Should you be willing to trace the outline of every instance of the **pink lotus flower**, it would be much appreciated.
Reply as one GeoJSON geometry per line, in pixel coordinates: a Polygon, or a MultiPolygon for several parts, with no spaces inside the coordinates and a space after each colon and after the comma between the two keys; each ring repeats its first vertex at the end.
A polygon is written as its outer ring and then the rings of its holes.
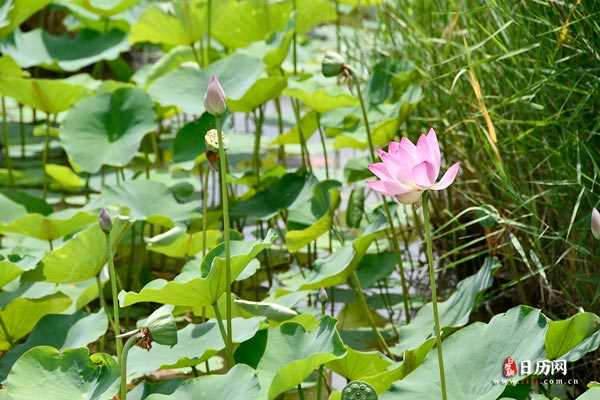
{"type": "Polygon", "coordinates": [[[378,152],[382,162],[369,164],[369,170],[381,180],[367,182],[370,188],[385,195],[395,197],[399,202],[408,204],[416,202],[420,197],[422,192],[426,190],[443,190],[453,183],[460,169],[460,163],[453,164],[446,172],[440,180],[436,182],[440,172],[441,160],[440,150],[435,131],[431,128],[427,135],[421,135],[416,145],[406,138],[402,138],[401,142],[390,142],[387,152],[380,150],[378,152]]]}

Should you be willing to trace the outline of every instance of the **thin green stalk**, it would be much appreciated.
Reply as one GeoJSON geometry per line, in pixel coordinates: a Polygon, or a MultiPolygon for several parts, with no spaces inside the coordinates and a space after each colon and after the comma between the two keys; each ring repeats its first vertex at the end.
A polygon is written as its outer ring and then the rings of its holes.
{"type": "Polygon", "coordinates": [[[214,311],[218,326],[221,335],[224,343],[226,347],[225,352],[227,360],[229,367],[233,366],[234,362],[233,355],[230,351],[228,344],[230,340],[225,330],[223,323],[221,314],[217,304],[212,305],[214,311]]]}
{"type": "Polygon", "coordinates": [[[294,115],[296,120],[297,132],[300,140],[301,150],[302,163],[303,167],[307,169],[312,172],[312,166],[310,160],[310,155],[307,146],[302,127],[302,121],[301,119],[299,102],[294,99],[291,99],[294,115]]]}
{"type": "Polygon", "coordinates": [[[204,45],[204,54],[203,56],[205,64],[205,67],[209,65],[210,61],[210,50],[211,46],[212,24],[212,0],[208,0],[207,3],[207,42],[205,47],[204,45]]]}
{"type": "Polygon", "coordinates": [[[264,114],[261,106],[258,109],[258,116],[254,112],[255,128],[255,137],[253,153],[253,162],[255,171],[256,179],[256,186],[258,187],[260,180],[260,168],[261,164],[260,159],[260,150],[262,131],[264,120],[264,114]]]}
{"type": "Polygon", "coordinates": [[[363,313],[367,316],[370,326],[378,341],[381,351],[385,353],[387,356],[392,357],[392,354],[385,340],[377,328],[372,313],[371,313],[358,276],[354,271],[350,276],[350,280],[351,286],[363,311],[363,313]]]}
{"type": "Polygon", "coordinates": [[[112,295],[113,305],[113,327],[115,336],[117,357],[120,359],[123,345],[122,340],[119,336],[120,334],[120,326],[119,305],[118,298],[117,277],[115,269],[110,237],[110,233],[105,234],[106,240],[106,256],[108,261],[112,295]]]}
{"type": "Polygon", "coordinates": [[[44,148],[42,156],[42,166],[44,175],[43,192],[43,198],[46,199],[47,195],[49,181],[49,177],[46,171],[46,165],[48,161],[50,146],[50,116],[51,115],[47,114],[45,140],[44,148]]]}
{"type": "Polygon", "coordinates": [[[305,399],[304,394],[303,388],[302,388],[301,384],[298,384],[297,386],[297,390],[299,395],[299,399],[302,400],[304,400],[305,399]]]}
{"type": "Polygon", "coordinates": [[[26,137],[24,127],[23,105],[19,103],[18,107],[19,113],[19,132],[20,136],[21,152],[21,158],[25,158],[26,154],[26,137]]]}
{"type": "MultiPolygon", "coordinates": [[[[107,318],[109,322],[113,328],[114,329],[113,323],[106,305],[103,290],[103,288],[99,274],[96,278],[97,285],[100,304],[101,308],[103,309],[107,316],[107,318]]],[[[101,338],[100,337],[100,341],[99,348],[100,352],[104,352],[105,342],[105,337],[103,334],[101,338]]]]}
{"type": "Polygon", "coordinates": [[[202,238],[202,256],[205,257],[207,250],[207,228],[208,220],[207,222],[208,210],[208,179],[210,170],[207,164],[207,166],[205,174],[202,168],[200,170],[202,182],[203,199],[202,200],[203,204],[202,205],[203,214],[202,221],[202,227],[203,231],[202,238]]]}
{"type": "MultiPolygon", "coordinates": [[[[284,131],[283,120],[282,115],[280,98],[278,96],[275,100],[275,105],[277,117],[278,135],[282,135],[284,131]]],[[[278,160],[283,163],[283,167],[287,167],[287,159],[284,145],[280,143],[278,151],[278,160]]]]}
{"type": "Polygon", "coordinates": [[[120,394],[119,396],[120,400],[126,400],[127,394],[127,360],[128,352],[137,342],[140,338],[140,333],[138,332],[128,338],[122,350],[121,356],[119,356],[120,378],[120,394]]]}
{"type": "Polygon", "coordinates": [[[230,230],[229,207],[227,184],[226,175],[227,177],[227,164],[226,155],[224,147],[224,139],[222,129],[222,121],[217,117],[217,122],[219,149],[219,158],[220,166],[219,170],[221,178],[221,188],[224,234],[224,244],[226,267],[226,305],[227,333],[228,341],[226,344],[230,360],[233,360],[232,326],[231,309],[231,265],[230,242],[230,230]]]}
{"type": "MultiPolygon", "coordinates": [[[[397,264],[399,269],[399,273],[401,281],[404,311],[407,323],[410,323],[410,308],[408,287],[400,254],[400,247],[395,232],[393,219],[386,200],[384,197],[383,202],[385,216],[390,227],[391,234],[389,237],[397,257],[397,264]]],[[[376,162],[375,153],[369,121],[365,103],[362,93],[360,83],[354,71],[350,70],[354,84],[356,87],[366,131],[370,154],[371,162],[376,162]]]]}
{"type": "Polygon", "coordinates": [[[326,179],[330,179],[329,168],[328,157],[324,134],[320,121],[320,114],[317,114],[317,122],[320,139],[322,147],[325,166],[326,179]]]}
{"type": "Polygon", "coordinates": [[[9,181],[10,186],[14,186],[14,178],[12,169],[12,165],[10,157],[9,146],[9,135],[8,120],[5,99],[3,96],[1,99],[2,112],[3,122],[3,129],[4,159],[5,167],[7,168],[9,181]]]}
{"type": "Polygon", "coordinates": [[[442,398],[443,400],[447,400],[444,366],[443,358],[441,333],[438,308],[436,278],[433,264],[432,243],[432,238],[429,208],[429,193],[425,192],[422,197],[423,217],[424,221],[426,249],[428,264],[430,284],[431,286],[433,311],[434,317],[434,325],[436,337],[440,379],[442,398]]]}
{"type": "Polygon", "coordinates": [[[297,69],[297,29],[296,31],[297,23],[297,0],[293,0],[292,2],[294,15],[294,24],[295,22],[292,41],[293,51],[292,50],[293,64],[293,75],[297,75],[298,70],[297,69]]]}
{"type": "Polygon", "coordinates": [[[336,48],[338,53],[341,53],[341,16],[339,4],[339,0],[335,0],[336,20],[336,48]]]}
{"type": "Polygon", "coordinates": [[[316,399],[319,400],[321,400],[322,396],[323,375],[323,366],[322,364],[319,368],[318,372],[317,383],[317,395],[316,399]]]}

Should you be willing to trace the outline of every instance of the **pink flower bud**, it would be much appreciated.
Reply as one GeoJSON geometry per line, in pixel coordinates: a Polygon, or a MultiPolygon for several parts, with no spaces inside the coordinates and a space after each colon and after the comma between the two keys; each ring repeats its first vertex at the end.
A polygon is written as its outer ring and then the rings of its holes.
{"type": "Polygon", "coordinates": [[[111,232],[112,226],[112,222],[111,217],[107,210],[104,208],[102,208],[99,214],[99,224],[103,232],[107,234],[111,232]]]}
{"type": "Polygon", "coordinates": [[[592,234],[595,239],[600,239],[600,212],[595,208],[593,208],[591,218],[591,228],[592,234]]]}
{"type": "Polygon", "coordinates": [[[221,115],[225,112],[226,108],[226,96],[224,91],[217,77],[213,75],[209,80],[206,95],[204,100],[204,104],[206,111],[215,116],[221,115]]]}

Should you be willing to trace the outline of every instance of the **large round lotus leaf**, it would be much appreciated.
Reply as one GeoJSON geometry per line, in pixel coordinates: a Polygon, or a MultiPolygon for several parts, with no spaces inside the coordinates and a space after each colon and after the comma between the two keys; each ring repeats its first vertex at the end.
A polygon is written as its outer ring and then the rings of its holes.
{"type": "MultiPolygon", "coordinates": [[[[180,257],[185,258],[196,255],[202,251],[204,247],[204,232],[187,233],[183,228],[177,226],[164,233],[147,240],[148,246],[148,250],[167,255],[170,257],[180,257]]],[[[221,232],[217,230],[206,230],[206,248],[209,250],[215,247],[222,236],[221,232]]]]}
{"type": "Polygon", "coordinates": [[[280,394],[298,385],[321,365],[343,357],[346,351],[345,347],[335,327],[336,321],[327,316],[322,318],[318,326],[307,327],[296,321],[285,322],[278,327],[269,329],[266,347],[257,366],[257,371],[261,388],[261,398],[274,399],[280,394]]]}
{"type": "Polygon", "coordinates": [[[51,346],[60,350],[83,347],[90,343],[94,342],[104,335],[108,326],[108,320],[105,310],[100,310],[96,313],[87,315],[81,311],[71,314],[53,314],[47,315],[39,321],[25,342],[16,346],[0,359],[0,381],[4,381],[13,365],[20,356],[32,348],[39,346],[51,346]]]}
{"type": "Polygon", "coordinates": [[[52,347],[46,346],[40,346],[32,349],[17,360],[8,376],[4,390],[0,393],[4,395],[3,399],[18,400],[30,400],[34,399],[55,400],[79,399],[94,400],[110,400],[115,393],[119,374],[116,361],[109,354],[100,353],[89,355],[87,348],[60,351],[52,347]]]}
{"type": "Polygon", "coordinates": [[[23,76],[23,72],[17,63],[9,56],[2,56],[0,59],[0,76],[5,77],[19,77],[23,76]]]}
{"type": "MultiPolygon", "coordinates": [[[[456,291],[445,301],[439,303],[440,323],[442,328],[458,328],[468,323],[471,312],[478,302],[482,293],[492,286],[494,273],[502,266],[496,258],[486,258],[484,264],[477,273],[458,282],[456,291]]],[[[432,303],[426,303],[418,312],[408,325],[401,326],[402,331],[399,342],[392,349],[393,353],[401,355],[407,350],[418,347],[433,334],[433,324],[434,324],[432,303]]]]}
{"type": "Polygon", "coordinates": [[[35,213],[27,214],[13,220],[9,223],[0,225],[0,233],[13,233],[28,236],[47,241],[61,238],[93,222],[97,221],[97,216],[82,211],[67,210],[47,216],[35,213]]]}
{"type": "Polygon", "coordinates": [[[198,0],[188,0],[184,1],[176,2],[175,14],[169,14],[157,5],[149,5],[144,11],[140,18],[131,28],[129,39],[131,43],[149,42],[159,44],[163,44],[171,46],[182,45],[190,45],[202,38],[206,31],[206,11],[205,2],[198,0]]]}
{"type": "Polygon", "coordinates": [[[34,66],[57,66],[66,71],[75,71],[103,60],[115,60],[121,52],[127,51],[129,47],[126,33],[118,30],[113,30],[103,33],[93,30],[83,29],[75,36],[54,36],[40,29],[23,33],[18,29],[10,36],[4,39],[0,44],[0,51],[13,57],[21,67],[26,68],[34,66]]]}
{"type": "Polygon", "coordinates": [[[174,280],[168,281],[161,279],[154,280],[145,285],[139,293],[120,291],[119,296],[119,303],[124,307],[141,302],[152,302],[193,307],[210,306],[215,303],[225,291],[228,284],[232,283],[261,251],[271,246],[273,239],[273,232],[269,231],[265,239],[254,242],[244,241],[231,241],[231,281],[226,283],[224,248],[222,243],[209,252],[203,260],[200,271],[187,270],[178,275],[174,280]]]}
{"type": "Polygon", "coordinates": [[[51,0],[4,0],[0,5],[0,38],[10,33],[11,32],[32,15],[39,10],[45,7],[51,0]]]}
{"type": "Polygon", "coordinates": [[[106,186],[103,190],[102,195],[89,205],[90,209],[115,206],[121,208],[120,214],[127,215],[133,220],[145,220],[149,222],[169,227],[173,227],[176,222],[180,222],[189,221],[193,215],[193,210],[201,206],[198,202],[178,203],[167,186],[162,183],[143,179],[139,179],[126,182],[126,185],[118,186],[106,186]]]}
{"type": "Polygon", "coordinates": [[[74,104],[87,94],[88,90],[84,87],[76,84],[71,84],[61,80],[37,79],[27,79],[15,78],[0,76],[0,94],[4,96],[10,97],[25,105],[32,107],[45,113],[54,114],[68,110],[74,104]]]}
{"type": "Polygon", "coordinates": [[[338,108],[354,106],[358,105],[357,98],[346,91],[336,84],[335,80],[327,79],[317,76],[310,79],[301,81],[297,80],[290,80],[288,83],[288,88],[284,90],[284,94],[298,99],[308,107],[317,112],[322,113],[338,108]]]}
{"type": "Polygon", "coordinates": [[[45,169],[47,175],[52,178],[58,187],[67,190],[76,190],[81,188],[85,185],[85,181],[81,178],[70,168],[66,166],[53,164],[46,164],[45,169]]]}
{"type": "Polygon", "coordinates": [[[186,381],[182,384],[170,395],[158,394],[153,394],[147,397],[146,400],[188,400],[211,399],[244,400],[257,400],[259,397],[260,389],[256,373],[251,367],[243,364],[237,364],[226,375],[212,375],[191,379],[186,381]]]}
{"type": "Polygon", "coordinates": [[[62,145],[73,160],[84,171],[92,173],[98,172],[102,165],[125,166],[133,159],[144,136],[156,128],[155,117],[152,100],[141,89],[131,88],[122,88],[110,93],[104,93],[85,99],[76,105],[67,115],[61,135],[62,145]]]}
{"type": "MultiPolygon", "coordinates": [[[[497,315],[487,324],[481,323],[474,323],[458,331],[445,340],[443,344],[443,351],[448,398],[455,400],[496,400],[506,388],[506,383],[495,383],[503,379],[502,363],[509,356],[518,362],[524,360],[530,360],[533,366],[539,360],[545,359],[544,338],[548,328],[548,320],[539,310],[519,305],[505,313],[497,315]]],[[[394,384],[394,389],[380,397],[386,400],[439,400],[440,394],[438,356],[436,351],[431,351],[421,365],[403,379],[394,384]]],[[[524,379],[526,375],[518,375],[510,379],[516,381],[524,379]]]]}
{"type": "MultiPolygon", "coordinates": [[[[201,115],[204,111],[204,98],[209,78],[213,75],[217,75],[229,100],[240,101],[239,105],[245,107],[252,103],[250,99],[244,97],[253,87],[266,69],[261,59],[245,54],[235,53],[230,56],[219,61],[202,70],[195,68],[186,67],[174,70],[157,79],[149,86],[148,91],[154,100],[164,106],[175,105],[186,113],[201,115]]],[[[267,90],[272,94],[282,89],[278,80],[262,82],[256,90],[267,90]]],[[[266,94],[261,92],[256,94],[262,97],[266,94]]]]}
{"type": "MultiPolygon", "coordinates": [[[[128,358],[128,373],[131,378],[155,372],[160,369],[181,368],[195,366],[207,360],[225,348],[216,320],[213,319],[199,325],[191,324],[177,331],[177,343],[173,346],[163,345],[154,343],[149,351],[136,347],[131,349],[128,358]]],[[[262,318],[254,318],[248,319],[232,318],[233,343],[240,343],[252,338],[259,329],[262,318]]]]}
{"type": "MultiPolygon", "coordinates": [[[[75,235],[61,246],[47,253],[39,263],[35,271],[30,272],[29,279],[57,283],[70,283],[81,282],[96,277],[107,262],[106,253],[106,240],[105,235],[97,222],[75,235]]],[[[114,250],[130,225],[130,221],[114,217],[111,235],[111,242],[114,250]]]]}
{"type": "Polygon", "coordinates": [[[0,318],[2,319],[3,327],[0,331],[0,349],[3,350],[9,349],[14,343],[29,333],[41,318],[48,314],[59,313],[64,311],[69,305],[71,301],[68,297],[60,293],[56,293],[38,298],[28,298],[22,297],[16,298],[11,301],[0,311],[0,318]]]}

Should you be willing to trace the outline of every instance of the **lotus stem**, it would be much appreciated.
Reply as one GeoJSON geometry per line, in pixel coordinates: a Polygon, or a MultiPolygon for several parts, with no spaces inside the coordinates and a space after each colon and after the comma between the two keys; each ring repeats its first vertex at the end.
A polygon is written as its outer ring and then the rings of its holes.
{"type": "Polygon", "coordinates": [[[220,117],[217,117],[217,124],[219,152],[219,158],[220,166],[219,170],[221,178],[221,186],[224,238],[225,261],[226,267],[226,312],[227,334],[227,340],[226,344],[228,356],[231,362],[233,359],[232,327],[231,310],[231,265],[230,242],[230,226],[227,181],[227,165],[226,154],[224,146],[224,139],[222,129],[222,121],[220,117]]]}
{"type": "Polygon", "coordinates": [[[426,249],[432,298],[432,302],[434,318],[434,327],[436,336],[438,360],[442,398],[443,400],[447,400],[444,366],[443,358],[441,333],[438,308],[436,278],[433,263],[431,226],[429,208],[429,192],[423,192],[422,203],[425,234],[426,249]]]}
{"type": "Polygon", "coordinates": [[[129,337],[125,343],[120,358],[119,356],[120,378],[120,394],[119,396],[120,400],[126,400],[127,394],[127,361],[128,351],[136,344],[140,337],[139,331],[135,333],[135,334],[129,337]]]}
{"type": "Polygon", "coordinates": [[[44,174],[43,193],[43,198],[46,199],[47,195],[49,181],[49,177],[46,171],[46,165],[48,161],[50,146],[50,114],[47,114],[46,126],[45,139],[44,149],[42,155],[42,166],[44,174]]]}
{"type": "MultiPolygon", "coordinates": [[[[393,219],[389,207],[385,198],[382,197],[385,216],[390,227],[391,235],[390,233],[389,238],[397,257],[397,262],[401,282],[404,310],[406,322],[410,324],[410,308],[408,286],[406,280],[404,269],[400,254],[400,247],[395,233],[395,229],[393,219]]],[[[371,162],[376,162],[375,153],[369,121],[365,103],[360,84],[355,72],[350,68],[350,73],[352,77],[354,84],[357,89],[357,93],[365,126],[370,154],[371,162]]]]}
{"type": "Polygon", "coordinates": [[[222,317],[218,306],[216,303],[212,305],[215,315],[220,333],[226,348],[225,349],[226,356],[229,366],[233,366],[234,362],[233,355],[229,350],[228,344],[230,340],[226,332],[223,324],[222,317]]]}
{"type": "Polygon", "coordinates": [[[120,359],[123,345],[122,340],[119,336],[120,334],[120,326],[119,305],[118,298],[117,277],[115,269],[112,248],[110,236],[110,232],[105,234],[106,242],[106,255],[109,268],[109,272],[111,284],[113,307],[113,328],[115,336],[117,358],[120,359]]]}
{"type": "Polygon", "coordinates": [[[351,287],[353,288],[356,297],[363,312],[367,317],[371,328],[373,332],[377,339],[380,348],[387,356],[391,358],[392,354],[385,340],[377,328],[375,321],[371,313],[358,276],[355,271],[350,276],[351,287]]]}
{"type": "Polygon", "coordinates": [[[19,115],[19,132],[20,136],[21,152],[21,158],[25,159],[26,153],[26,137],[24,127],[23,105],[19,103],[18,105],[19,115]]]}
{"type": "Polygon", "coordinates": [[[5,166],[8,171],[8,175],[9,181],[10,186],[14,186],[14,178],[12,168],[12,164],[10,159],[9,138],[9,132],[7,115],[5,99],[3,96],[1,100],[3,124],[4,163],[5,166]]]}
{"type": "Polygon", "coordinates": [[[205,257],[207,250],[207,228],[208,220],[207,222],[208,210],[208,181],[210,170],[207,165],[206,171],[205,173],[203,168],[200,168],[200,171],[202,183],[202,208],[203,212],[202,223],[202,227],[203,231],[202,236],[202,256],[205,257]]]}
{"type": "Polygon", "coordinates": [[[210,63],[210,50],[211,46],[212,24],[212,0],[208,0],[207,3],[207,41],[206,45],[203,50],[203,60],[206,68],[210,63]]]}
{"type": "Polygon", "coordinates": [[[317,395],[316,399],[319,400],[321,400],[322,396],[323,376],[323,365],[321,365],[318,370],[317,385],[317,395]]]}
{"type": "Polygon", "coordinates": [[[260,168],[261,164],[260,159],[260,149],[262,132],[264,120],[264,115],[263,111],[260,106],[258,109],[258,116],[254,112],[255,130],[255,137],[253,153],[253,161],[255,172],[256,178],[256,182],[257,188],[260,181],[260,168]]]}
{"type": "Polygon", "coordinates": [[[318,130],[322,147],[325,166],[326,179],[330,179],[328,157],[324,134],[320,120],[320,114],[317,114],[317,122],[318,130]]]}

